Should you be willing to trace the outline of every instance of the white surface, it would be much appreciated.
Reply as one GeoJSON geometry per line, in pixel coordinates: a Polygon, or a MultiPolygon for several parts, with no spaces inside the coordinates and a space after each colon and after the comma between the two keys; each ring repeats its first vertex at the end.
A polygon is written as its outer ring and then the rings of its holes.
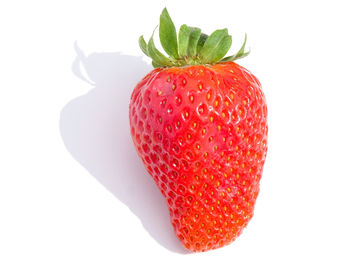
{"type": "Polygon", "coordinates": [[[350,91],[349,76],[350,46],[348,1],[209,1],[201,6],[192,1],[2,1],[0,5],[1,40],[0,45],[0,158],[0,262],[147,262],[327,262],[349,262],[350,227],[349,194],[350,179],[349,162],[350,153],[349,99],[350,91]],[[269,113],[269,150],[254,218],[239,239],[229,246],[215,251],[197,254],[186,254],[172,232],[165,203],[137,157],[128,133],[128,100],[132,89],[139,79],[151,69],[138,48],[137,39],[141,33],[148,38],[158,21],[158,17],[165,4],[178,27],[183,23],[201,27],[208,33],[217,28],[228,27],[234,38],[234,48],[238,48],[246,31],[252,52],[249,57],[239,62],[250,70],[260,79],[267,97],[269,113]]]}

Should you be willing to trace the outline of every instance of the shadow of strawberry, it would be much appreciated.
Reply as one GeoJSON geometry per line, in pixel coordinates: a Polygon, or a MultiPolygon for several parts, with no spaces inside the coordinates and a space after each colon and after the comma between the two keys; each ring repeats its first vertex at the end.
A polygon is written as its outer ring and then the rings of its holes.
{"type": "Polygon", "coordinates": [[[60,119],[60,130],[62,138],[67,149],[78,162],[108,190],[131,210],[141,221],[144,227],[153,238],[161,245],[171,251],[179,253],[186,253],[174,233],[170,223],[168,209],[165,201],[153,180],[147,173],[133,146],[129,129],[128,108],[130,96],[133,88],[141,78],[151,70],[151,66],[142,61],[141,57],[128,56],[117,53],[94,53],[86,57],[76,44],[75,48],[77,56],[73,64],[72,71],[77,77],[95,86],[84,95],[72,100],[62,109],[60,119]]]}

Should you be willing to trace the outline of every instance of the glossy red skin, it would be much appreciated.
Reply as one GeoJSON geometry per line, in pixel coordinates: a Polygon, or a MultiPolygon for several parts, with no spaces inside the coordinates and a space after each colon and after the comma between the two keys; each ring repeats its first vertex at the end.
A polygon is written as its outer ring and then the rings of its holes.
{"type": "Polygon", "coordinates": [[[155,69],[139,82],[132,94],[129,112],[132,138],[143,163],[166,199],[168,204],[172,223],[176,234],[187,249],[198,252],[217,248],[231,243],[242,231],[253,215],[254,206],[259,190],[259,182],[262,174],[267,148],[267,109],[264,95],[259,82],[249,71],[233,62],[226,62],[213,65],[199,65],[176,68],[167,68],[155,69]]]}

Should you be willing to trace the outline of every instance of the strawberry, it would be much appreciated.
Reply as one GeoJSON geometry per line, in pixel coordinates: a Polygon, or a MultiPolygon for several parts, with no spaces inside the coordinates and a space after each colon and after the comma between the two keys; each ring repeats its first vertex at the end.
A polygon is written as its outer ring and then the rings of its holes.
{"type": "Polygon", "coordinates": [[[187,249],[196,252],[218,248],[228,244],[236,239],[253,216],[254,205],[259,192],[259,185],[267,150],[267,109],[260,83],[249,71],[232,61],[245,56],[250,52],[244,52],[246,38],[241,48],[236,55],[223,58],[230,47],[232,40],[226,29],[214,31],[210,36],[203,34],[200,29],[182,25],[179,32],[178,41],[175,26],[165,8],[160,17],[159,33],[162,47],[170,55],[167,57],[157,50],[153,41],[153,35],[146,44],[143,37],[139,39],[140,47],[147,56],[151,57],[155,68],[137,84],[132,94],[129,109],[129,114],[132,138],[138,152],[148,172],[152,176],[167,202],[173,227],[177,236],[187,249]]]}

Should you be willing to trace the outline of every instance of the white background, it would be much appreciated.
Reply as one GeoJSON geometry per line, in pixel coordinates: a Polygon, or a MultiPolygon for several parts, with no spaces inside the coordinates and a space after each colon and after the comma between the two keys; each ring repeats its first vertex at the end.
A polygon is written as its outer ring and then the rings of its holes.
{"type": "Polygon", "coordinates": [[[0,7],[0,262],[152,262],[269,262],[350,262],[349,162],[350,152],[350,86],[349,82],[350,64],[349,8],[346,1],[206,1],[98,1],[2,1],[0,7]],[[231,245],[214,251],[196,254],[186,253],[177,240],[170,225],[166,204],[151,178],[146,173],[134,149],[129,135],[128,114],[128,100],[133,87],[150,69],[149,60],[143,57],[137,43],[139,35],[144,34],[147,40],[158,21],[159,14],[165,5],[178,28],[183,23],[200,27],[207,33],[227,26],[234,39],[233,50],[239,47],[246,31],[251,55],[239,62],[260,79],[267,98],[269,113],[269,149],[254,217],[241,236],[231,245]]]}

